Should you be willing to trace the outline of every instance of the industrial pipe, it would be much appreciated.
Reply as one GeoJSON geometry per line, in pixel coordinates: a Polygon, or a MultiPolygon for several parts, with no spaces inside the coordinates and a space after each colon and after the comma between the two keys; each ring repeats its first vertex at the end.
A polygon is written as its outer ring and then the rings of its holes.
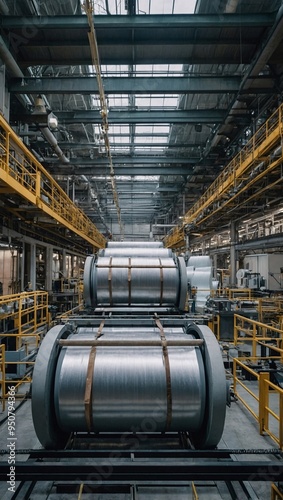
{"type": "Polygon", "coordinates": [[[61,149],[58,144],[58,142],[56,138],[47,126],[45,127],[41,127],[40,125],[40,130],[42,134],[51,146],[53,150],[57,155],[61,162],[65,164],[69,164],[70,162],[61,149]]]}

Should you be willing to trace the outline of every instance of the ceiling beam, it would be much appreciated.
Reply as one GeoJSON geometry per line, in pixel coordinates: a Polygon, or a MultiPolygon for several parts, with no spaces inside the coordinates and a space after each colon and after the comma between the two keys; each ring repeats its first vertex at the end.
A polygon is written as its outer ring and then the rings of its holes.
{"type": "MultiPolygon", "coordinates": [[[[153,165],[194,165],[201,160],[199,156],[194,158],[192,156],[188,157],[181,156],[179,157],[173,156],[175,157],[161,156],[143,155],[129,156],[121,155],[119,156],[113,156],[113,163],[117,165],[121,164],[124,165],[131,165],[131,166],[148,164],[153,165]]],[[[100,165],[109,165],[109,160],[106,156],[101,156],[93,159],[87,158],[76,158],[70,159],[70,165],[91,165],[94,167],[100,165]]],[[[50,164],[54,163],[58,164],[58,158],[49,157],[51,158],[46,158],[46,162],[50,164]]],[[[209,163],[206,159],[206,165],[209,165],[209,163]]]]}
{"type": "MultiPolygon", "coordinates": [[[[117,164],[115,167],[115,175],[137,176],[142,175],[142,176],[147,175],[151,176],[154,175],[168,175],[173,176],[204,175],[202,174],[194,173],[194,168],[187,166],[178,166],[172,167],[172,165],[164,166],[155,165],[141,166],[126,166],[117,164]]],[[[107,166],[98,166],[94,164],[91,165],[78,168],[78,167],[66,165],[58,165],[52,167],[48,166],[48,170],[51,174],[58,175],[88,175],[92,176],[101,175],[107,175],[107,166]]]]}
{"type": "MultiPolygon", "coordinates": [[[[29,49],[47,48],[56,49],[73,47],[72,48],[88,49],[88,45],[87,41],[83,39],[77,39],[63,40],[58,37],[57,39],[47,40],[40,40],[32,39],[27,42],[25,46],[29,49]]],[[[186,47],[192,49],[196,46],[206,47],[207,46],[215,46],[219,45],[219,39],[211,37],[205,39],[197,40],[194,38],[187,38],[185,40],[173,39],[169,38],[170,42],[170,46],[175,46],[186,47]]],[[[137,40],[133,41],[122,36],[117,40],[115,40],[115,49],[120,50],[121,47],[128,47],[134,45],[135,47],[140,49],[152,46],[158,46],[167,41],[161,40],[137,40]]],[[[237,40],[228,38],[221,38],[221,47],[239,49],[239,44],[237,40]]],[[[242,42],[241,47],[242,49],[255,47],[257,43],[257,39],[252,37],[246,37],[242,42]]],[[[100,49],[105,50],[113,48],[113,40],[109,39],[100,43],[100,49]]]]}
{"type": "MultiPolygon", "coordinates": [[[[94,21],[101,60],[101,64],[151,64],[156,63],[203,64],[207,63],[207,54],[211,45],[215,46],[215,53],[209,57],[209,64],[249,64],[258,44],[262,42],[267,32],[276,22],[276,13],[246,13],[234,14],[213,14],[133,15],[94,15],[94,21]]],[[[86,35],[88,28],[87,16],[83,15],[61,16],[2,16],[0,24],[3,34],[7,36],[7,43],[17,59],[22,69],[32,65],[47,65],[79,66],[92,64],[86,35]]]]}
{"type": "MultiPolygon", "coordinates": [[[[211,124],[222,123],[228,114],[226,110],[207,109],[191,110],[145,111],[119,111],[110,109],[108,119],[109,124],[128,124],[132,123],[139,124],[153,124],[157,123],[166,125],[172,123],[211,124]]],[[[61,124],[74,124],[78,123],[91,124],[101,124],[101,116],[99,110],[78,110],[76,111],[55,111],[56,116],[61,124]]],[[[35,115],[19,114],[15,114],[11,113],[11,121],[16,121],[24,123],[40,123],[40,117],[37,119],[35,115]]],[[[248,124],[248,116],[244,113],[235,115],[231,118],[234,122],[248,124]]]]}
{"type": "MultiPolygon", "coordinates": [[[[176,143],[160,142],[147,142],[135,142],[133,146],[135,149],[144,148],[161,148],[172,149],[181,148],[179,149],[190,148],[205,147],[205,143],[180,142],[176,143]]],[[[75,150],[92,149],[96,150],[100,147],[104,148],[103,144],[99,144],[94,142],[83,142],[85,143],[78,142],[74,142],[60,141],[60,147],[75,150]]],[[[129,142],[115,142],[120,139],[121,135],[115,135],[116,140],[110,140],[111,148],[118,149],[129,148],[133,144],[129,142]]],[[[37,146],[49,148],[50,144],[46,141],[31,141],[32,146],[37,146]]],[[[153,136],[150,132],[147,136],[153,136]]],[[[136,136],[139,134],[135,134],[135,138],[136,136]]],[[[111,135],[109,133],[109,138],[111,135]]],[[[165,136],[168,137],[168,134],[165,136]]]]}
{"type": "MultiPolygon", "coordinates": [[[[122,44],[115,42],[115,50],[113,45],[99,44],[100,60],[102,65],[131,65],[154,64],[207,64],[208,59],[207,54],[212,45],[215,45],[215,50],[213,54],[209,56],[209,64],[234,64],[238,66],[240,61],[243,64],[249,64],[258,44],[258,40],[252,44],[225,43],[222,39],[220,47],[218,40],[207,41],[206,44],[195,42],[194,45],[187,43],[180,43],[172,41],[169,48],[169,43],[162,40],[159,44],[147,43],[141,44],[130,42],[122,44]]],[[[34,43],[26,46],[19,62],[20,65],[23,70],[30,66],[46,66],[48,71],[48,67],[60,67],[89,66],[91,63],[90,51],[88,47],[80,46],[76,46],[70,43],[66,48],[62,45],[53,47],[39,48],[34,43]]]]}
{"type": "MultiPolygon", "coordinates": [[[[219,76],[215,77],[211,76],[175,77],[149,77],[105,77],[103,80],[105,94],[190,94],[194,93],[197,94],[226,93],[224,92],[234,93],[238,92],[241,81],[241,77],[235,76],[219,76]]],[[[8,87],[9,93],[24,94],[73,94],[77,93],[89,95],[90,94],[98,94],[98,86],[96,78],[88,77],[56,77],[52,78],[48,77],[40,78],[15,78],[10,81],[8,87]]],[[[253,80],[250,87],[251,92],[274,92],[274,84],[271,77],[262,76],[253,80]]]]}
{"type": "MultiPolygon", "coordinates": [[[[168,25],[171,31],[175,28],[191,28],[195,29],[204,28],[215,28],[238,27],[242,29],[245,27],[268,27],[272,26],[275,20],[275,13],[257,13],[226,14],[221,13],[221,15],[217,14],[185,14],[139,15],[135,16],[119,15],[107,16],[109,15],[94,15],[94,24],[98,35],[108,29],[146,29],[151,28],[152,30],[164,28],[168,35],[168,25]]],[[[32,29],[34,33],[36,30],[51,29],[66,30],[88,30],[88,21],[85,15],[65,15],[60,16],[41,16],[37,18],[34,16],[2,16],[0,23],[1,28],[10,30],[15,29],[25,30],[32,29]]]]}

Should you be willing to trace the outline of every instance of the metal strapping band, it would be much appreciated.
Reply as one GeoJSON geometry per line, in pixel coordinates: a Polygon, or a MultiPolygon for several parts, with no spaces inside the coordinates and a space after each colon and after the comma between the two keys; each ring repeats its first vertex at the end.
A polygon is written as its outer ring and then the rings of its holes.
{"type": "Polygon", "coordinates": [[[128,304],[130,307],[131,303],[131,258],[129,258],[128,271],[128,304]]]}
{"type": "Polygon", "coordinates": [[[102,335],[102,331],[105,323],[105,319],[104,318],[101,322],[97,332],[96,339],[97,339],[102,335]]]}
{"type": "Polygon", "coordinates": [[[162,346],[162,349],[165,369],[166,379],[167,406],[167,410],[166,425],[165,431],[169,431],[170,429],[172,418],[172,394],[171,381],[170,366],[168,353],[168,349],[165,336],[163,327],[159,319],[155,316],[155,321],[158,328],[159,328],[162,346]]]}
{"type": "Polygon", "coordinates": [[[160,306],[162,306],[163,299],[164,281],[164,276],[162,262],[160,258],[159,257],[160,269],[160,306]]]}
{"type": "MultiPolygon", "coordinates": [[[[135,265],[131,264],[131,268],[134,269],[155,269],[159,267],[161,266],[159,265],[143,264],[145,265],[139,264],[135,265]]],[[[124,268],[127,266],[124,264],[111,264],[111,266],[113,269],[124,268]]],[[[173,264],[161,264],[162,268],[169,268],[171,269],[177,267],[173,264]]],[[[96,266],[98,268],[107,268],[110,266],[107,264],[103,264],[97,263],[96,266]]]]}
{"type": "MultiPolygon", "coordinates": [[[[97,347],[92,347],[90,351],[89,359],[88,363],[86,381],[84,400],[85,408],[85,415],[88,431],[91,432],[92,428],[92,396],[93,376],[96,353],[97,347]]],[[[102,320],[99,327],[96,336],[96,340],[102,335],[102,331],[104,326],[105,320],[102,320]]]]}
{"type": "Polygon", "coordinates": [[[112,300],[112,257],[110,257],[109,262],[108,282],[109,292],[109,301],[111,306],[113,305],[112,300]]]}

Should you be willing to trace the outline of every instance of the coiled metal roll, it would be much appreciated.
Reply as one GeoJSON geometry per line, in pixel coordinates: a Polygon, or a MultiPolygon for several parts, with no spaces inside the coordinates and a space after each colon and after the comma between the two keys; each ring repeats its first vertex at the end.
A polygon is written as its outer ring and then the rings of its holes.
{"type": "Polygon", "coordinates": [[[141,241],[143,242],[135,241],[124,241],[120,242],[110,241],[107,243],[107,247],[110,248],[116,247],[121,248],[132,248],[136,247],[141,248],[163,248],[163,243],[161,242],[149,242],[141,241]]]}
{"type": "Polygon", "coordinates": [[[144,257],[148,258],[152,257],[167,258],[172,257],[173,254],[171,249],[152,247],[148,247],[144,248],[140,247],[108,247],[99,251],[98,255],[102,257],[110,257],[108,256],[117,257],[144,257]]]}
{"type": "Polygon", "coordinates": [[[174,258],[136,257],[132,258],[122,257],[101,257],[89,256],[86,260],[84,274],[84,297],[86,306],[95,308],[97,305],[108,306],[147,306],[170,307],[174,306],[184,309],[185,305],[187,285],[186,269],[184,259],[182,258],[174,258]]]}
{"type": "Polygon", "coordinates": [[[72,431],[116,432],[144,432],[187,431],[196,447],[207,448],[216,446],[222,435],[225,417],[226,395],[225,373],[218,344],[211,330],[205,326],[189,325],[186,335],[180,327],[174,329],[151,327],[136,329],[130,326],[121,328],[98,327],[95,340],[94,327],[79,329],[74,333],[69,325],[57,325],[48,332],[41,345],[34,368],[32,392],[32,414],[36,433],[42,445],[47,448],[60,448],[65,446],[72,431]]]}
{"type": "MultiPolygon", "coordinates": [[[[79,431],[110,432],[121,432],[147,429],[152,431],[165,432],[167,419],[167,397],[166,376],[162,348],[161,347],[97,347],[93,369],[91,375],[92,381],[91,422],[88,429],[88,420],[85,409],[85,390],[91,347],[74,346],[63,347],[58,360],[55,379],[55,406],[57,422],[64,432],[79,431]]],[[[172,399],[172,414],[169,431],[178,431],[190,429],[195,432],[201,427],[204,415],[206,391],[203,361],[199,350],[194,347],[168,347],[170,368],[172,399]]],[[[160,334],[157,328],[134,332],[132,328],[124,328],[111,333],[107,329],[103,329],[103,339],[112,340],[138,340],[142,338],[148,340],[160,340],[160,334]]],[[[69,336],[70,343],[75,340],[93,340],[94,336],[90,333],[69,336]]],[[[178,334],[166,334],[166,339],[183,339],[184,335],[181,328],[178,334]]]]}
{"type": "MultiPolygon", "coordinates": [[[[201,448],[215,447],[221,438],[225,417],[226,395],[226,379],[219,346],[211,330],[207,326],[188,325],[187,319],[173,321],[173,327],[163,326],[156,315],[144,326],[135,327],[131,318],[117,319],[119,326],[109,318],[91,319],[88,315],[86,321],[53,327],[46,335],[39,350],[34,368],[32,392],[32,414],[37,437],[45,448],[58,448],[65,447],[71,432],[188,432],[195,446],[201,448]],[[86,323],[87,327],[77,326],[86,323]]],[[[91,256],[86,259],[84,274],[84,291],[86,305],[94,307],[99,304],[113,306],[125,305],[164,306],[184,308],[187,289],[187,276],[184,258],[160,255],[163,249],[150,243],[150,249],[159,251],[159,257],[142,255],[134,257],[116,256],[91,256]]],[[[112,245],[121,254],[134,242],[128,242],[122,248],[120,243],[112,245]]],[[[137,252],[143,253],[136,244],[137,252]]]]}

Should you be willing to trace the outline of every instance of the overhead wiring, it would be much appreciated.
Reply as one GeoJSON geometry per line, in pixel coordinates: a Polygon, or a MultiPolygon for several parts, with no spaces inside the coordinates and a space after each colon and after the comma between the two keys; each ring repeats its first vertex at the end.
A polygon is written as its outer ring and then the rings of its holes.
{"type": "Polygon", "coordinates": [[[98,86],[100,103],[100,111],[102,122],[101,128],[105,146],[106,153],[109,161],[111,185],[112,189],[114,203],[116,208],[121,237],[123,237],[123,226],[121,218],[121,211],[120,207],[113,163],[108,132],[109,127],[108,118],[108,111],[107,102],[104,90],[102,78],[100,61],[97,41],[93,18],[94,14],[94,6],[92,0],[85,0],[84,7],[88,19],[89,29],[88,36],[91,53],[93,68],[94,66],[98,86]]]}

